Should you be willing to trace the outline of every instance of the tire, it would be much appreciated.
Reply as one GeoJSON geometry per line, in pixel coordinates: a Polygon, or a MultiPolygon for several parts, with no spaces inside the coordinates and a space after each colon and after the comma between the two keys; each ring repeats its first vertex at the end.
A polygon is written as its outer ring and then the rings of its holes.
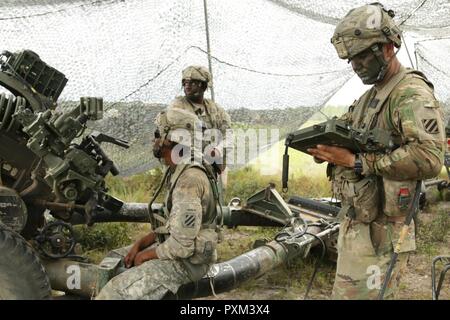
{"type": "Polygon", "coordinates": [[[25,300],[46,299],[50,299],[51,295],[51,291],[50,282],[43,266],[39,258],[30,245],[26,242],[24,238],[10,229],[0,223],[0,251],[1,255],[0,262],[0,300],[7,299],[5,300],[21,299],[25,300]]]}

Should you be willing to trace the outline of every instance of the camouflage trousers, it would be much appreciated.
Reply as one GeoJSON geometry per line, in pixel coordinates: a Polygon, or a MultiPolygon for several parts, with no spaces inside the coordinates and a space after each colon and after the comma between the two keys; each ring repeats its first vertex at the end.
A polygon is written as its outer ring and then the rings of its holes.
{"type": "MultiPolygon", "coordinates": [[[[181,285],[191,282],[192,280],[182,262],[173,260],[165,260],[155,259],[143,263],[139,266],[131,268],[115,277],[108,282],[96,298],[98,300],[161,300],[169,291],[175,294],[181,285]]],[[[127,247],[114,250],[112,255],[116,257],[125,257],[132,246],[127,247]]]]}
{"type": "MultiPolygon", "coordinates": [[[[338,255],[336,275],[332,295],[332,299],[339,300],[362,300],[377,299],[378,295],[383,284],[386,272],[392,256],[395,237],[386,232],[382,233],[386,235],[380,239],[374,239],[372,225],[356,222],[347,218],[341,223],[338,241],[338,255]]],[[[384,296],[387,300],[394,298],[397,291],[402,271],[406,268],[406,264],[409,256],[409,252],[403,252],[398,254],[398,259],[384,296]]],[[[388,229],[389,225],[381,225],[381,228],[388,229]]]]}

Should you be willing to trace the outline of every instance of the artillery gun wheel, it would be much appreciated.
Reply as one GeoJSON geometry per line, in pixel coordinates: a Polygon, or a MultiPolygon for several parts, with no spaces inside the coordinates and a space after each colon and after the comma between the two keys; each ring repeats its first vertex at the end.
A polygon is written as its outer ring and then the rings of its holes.
{"type": "Polygon", "coordinates": [[[0,260],[0,299],[49,299],[51,292],[50,283],[43,266],[40,261],[37,255],[29,244],[20,235],[9,229],[0,223],[0,251],[2,256],[0,260]]]}

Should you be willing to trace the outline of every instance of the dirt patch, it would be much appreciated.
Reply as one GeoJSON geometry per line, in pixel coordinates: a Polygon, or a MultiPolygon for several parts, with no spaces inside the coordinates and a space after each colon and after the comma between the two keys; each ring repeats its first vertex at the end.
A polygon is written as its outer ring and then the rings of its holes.
{"type": "MultiPolygon", "coordinates": [[[[440,255],[450,256],[450,236],[448,229],[444,230],[443,241],[438,241],[434,242],[430,241],[424,242],[429,239],[420,239],[425,236],[420,234],[421,229],[419,225],[418,242],[418,249],[415,253],[411,254],[408,264],[408,268],[402,276],[402,282],[400,286],[399,299],[409,300],[412,299],[424,299],[428,300],[432,298],[431,281],[431,271],[432,261],[435,256],[440,255]]],[[[423,226],[430,226],[430,224],[438,222],[439,214],[450,214],[450,202],[441,202],[427,208],[420,214],[419,218],[423,226]]],[[[448,273],[440,295],[440,300],[450,300],[450,273],[448,273]]],[[[437,272],[438,277],[442,268],[438,268],[437,272]]],[[[431,232],[438,232],[431,227],[431,232]]],[[[437,266],[442,266],[442,264],[437,266]]]]}

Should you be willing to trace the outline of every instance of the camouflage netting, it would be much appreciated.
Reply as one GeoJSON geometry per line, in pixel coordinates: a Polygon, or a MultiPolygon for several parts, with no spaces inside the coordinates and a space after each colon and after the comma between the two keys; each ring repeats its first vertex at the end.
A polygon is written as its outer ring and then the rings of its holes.
{"type": "Polygon", "coordinates": [[[450,116],[449,110],[450,104],[450,69],[449,65],[450,43],[450,36],[448,39],[432,40],[426,40],[416,43],[415,48],[415,52],[419,69],[424,71],[428,77],[432,80],[435,85],[436,95],[442,101],[446,107],[447,117],[450,116]],[[447,58],[444,58],[446,54],[447,58]]]}
{"type": "MultiPolygon", "coordinates": [[[[2,0],[0,4],[1,50],[15,51],[26,48],[35,51],[45,61],[65,74],[69,81],[61,96],[61,101],[77,101],[80,96],[102,96],[108,103],[107,118],[99,125],[109,133],[132,141],[133,146],[129,154],[138,155],[134,161],[120,160],[118,164],[130,174],[151,166],[148,147],[153,128],[149,116],[167,104],[174,96],[182,94],[180,79],[181,70],[189,64],[208,65],[203,0],[2,0]],[[142,124],[135,123],[144,120],[148,123],[142,124]]],[[[211,44],[215,99],[228,110],[304,108],[306,115],[323,106],[354,74],[346,61],[339,60],[329,40],[338,21],[352,7],[368,3],[368,1],[346,0],[331,2],[326,0],[207,0],[211,44]]],[[[445,103],[449,103],[449,73],[450,4],[448,0],[389,0],[382,3],[397,13],[396,21],[402,24],[412,58],[435,84],[438,97],[445,103]]],[[[299,125],[296,120],[287,118],[285,124],[299,125]]],[[[233,112],[233,120],[240,120],[239,112],[233,112]]],[[[281,110],[275,122],[284,121],[281,110]]]]}

